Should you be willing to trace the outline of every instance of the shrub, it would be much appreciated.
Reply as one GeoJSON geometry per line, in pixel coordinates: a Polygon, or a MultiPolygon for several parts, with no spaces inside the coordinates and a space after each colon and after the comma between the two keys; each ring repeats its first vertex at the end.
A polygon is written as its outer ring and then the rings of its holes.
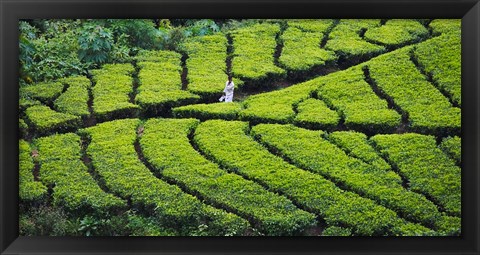
{"type": "Polygon", "coordinates": [[[27,214],[21,214],[19,218],[19,228],[20,236],[70,236],[76,234],[75,227],[75,222],[71,221],[66,214],[61,208],[57,207],[52,207],[42,206],[38,208],[33,208],[32,211],[27,214]]]}
{"type": "Polygon", "coordinates": [[[92,209],[97,212],[104,212],[126,206],[125,201],[103,191],[89,174],[87,168],[81,160],[81,150],[80,137],[72,133],[55,135],[39,138],[34,142],[37,147],[39,152],[40,174],[41,181],[47,185],[53,186],[53,196],[54,204],[65,206],[69,211],[82,214],[82,210],[88,210],[92,209]]]}
{"type": "Polygon", "coordinates": [[[47,188],[40,182],[35,181],[33,175],[34,163],[30,155],[31,151],[30,145],[24,140],[20,140],[19,143],[19,196],[21,201],[35,202],[39,202],[45,198],[47,194],[47,188]]]}
{"type": "Polygon", "coordinates": [[[443,134],[453,132],[459,132],[461,124],[460,115],[460,108],[452,107],[448,100],[430,83],[426,79],[415,66],[407,53],[411,51],[411,47],[407,48],[383,55],[368,62],[370,76],[382,91],[392,98],[395,103],[408,115],[411,128],[415,131],[425,133],[432,133],[443,134]]]}
{"type": "Polygon", "coordinates": [[[305,228],[315,224],[315,215],[300,210],[287,199],[281,196],[267,191],[261,186],[251,181],[246,180],[235,174],[228,173],[204,158],[191,145],[188,136],[200,121],[192,119],[152,119],[146,122],[144,132],[140,142],[146,159],[155,169],[158,173],[183,185],[189,190],[199,194],[207,200],[236,212],[246,218],[251,218],[258,224],[257,228],[268,235],[289,235],[302,232],[305,228]]]}
{"type": "Polygon", "coordinates": [[[20,135],[21,137],[25,137],[28,133],[28,130],[29,128],[25,121],[23,119],[19,118],[19,127],[20,135]]]}
{"type": "MultiPolygon", "coordinates": [[[[223,34],[217,34],[208,36],[190,38],[182,46],[188,55],[188,59],[186,61],[186,66],[188,70],[188,90],[194,93],[210,98],[220,96],[225,86],[225,83],[227,79],[226,69],[227,49],[227,37],[223,34]]],[[[233,81],[237,88],[240,88],[244,83],[238,79],[234,79],[233,81]]]]}
{"type": "Polygon", "coordinates": [[[224,103],[202,104],[196,104],[173,108],[173,113],[174,117],[181,118],[194,118],[202,120],[214,119],[218,119],[233,120],[237,118],[238,114],[242,109],[242,107],[240,103],[231,102],[233,103],[224,103]]]}
{"type": "Polygon", "coordinates": [[[338,125],[340,120],[340,116],[334,111],[328,108],[326,104],[323,101],[311,98],[306,100],[299,103],[297,107],[298,114],[295,116],[294,123],[299,126],[314,129],[329,129],[333,128],[338,125]]]}
{"type": "Polygon", "coordinates": [[[140,85],[135,100],[143,109],[156,114],[165,108],[187,104],[196,102],[199,98],[197,95],[182,90],[182,84],[180,74],[182,69],[180,65],[180,59],[181,55],[177,53],[168,51],[163,51],[153,52],[145,53],[140,56],[140,59],[146,59],[155,60],[155,62],[139,62],[138,65],[140,67],[139,76],[140,85]]]}
{"type": "Polygon", "coordinates": [[[203,223],[214,229],[214,224],[224,224],[230,221],[231,225],[227,228],[223,228],[214,233],[208,232],[213,235],[224,235],[232,232],[232,228],[238,230],[238,234],[243,234],[248,225],[246,221],[222,210],[210,208],[191,195],[185,193],[179,188],[156,178],[150,171],[139,159],[134,147],[137,138],[136,128],[139,124],[139,119],[124,119],[103,123],[86,129],[82,131],[91,137],[91,142],[86,152],[91,156],[93,165],[99,175],[103,178],[108,189],[124,198],[130,199],[135,207],[142,208],[159,219],[166,226],[175,228],[187,235],[191,235],[191,229],[203,223]]]}
{"type": "Polygon", "coordinates": [[[19,109],[22,113],[23,112],[28,108],[35,105],[41,105],[41,102],[37,101],[24,96],[25,95],[20,95],[19,102],[19,109]]]}
{"type": "Polygon", "coordinates": [[[351,226],[353,232],[360,235],[381,235],[394,226],[403,222],[397,216],[395,212],[378,205],[372,201],[361,197],[353,193],[342,190],[337,187],[331,182],[319,175],[305,171],[286,163],[284,160],[269,153],[264,147],[257,143],[245,133],[248,128],[248,123],[235,121],[210,120],[200,124],[195,131],[194,140],[198,145],[200,150],[209,157],[213,158],[221,166],[232,170],[267,187],[273,192],[278,192],[286,196],[297,204],[325,218],[327,224],[351,226]],[[227,143],[229,147],[227,151],[223,148],[227,143]]]}
{"type": "Polygon", "coordinates": [[[310,95],[321,83],[322,77],[302,83],[294,85],[285,89],[254,95],[247,98],[244,102],[245,109],[240,112],[239,116],[241,120],[246,120],[255,123],[260,123],[264,122],[271,123],[291,123],[295,117],[295,113],[293,109],[293,106],[310,97],[310,95]]]}
{"type": "Polygon", "coordinates": [[[139,215],[135,214],[128,214],[128,222],[126,227],[131,231],[130,236],[138,236],[142,237],[147,236],[174,236],[178,235],[174,229],[163,227],[161,223],[156,218],[152,217],[143,217],[139,215]]]}
{"type": "Polygon", "coordinates": [[[400,123],[401,117],[398,113],[391,109],[389,109],[386,101],[379,98],[374,92],[368,83],[364,79],[363,71],[359,68],[354,68],[346,70],[343,76],[330,80],[318,89],[317,96],[322,99],[338,111],[340,115],[344,117],[344,122],[346,127],[352,129],[358,129],[366,131],[381,132],[386,132],[394,130],[396,126],[400,123]]]}
{"type": "Polygon", "coordinates": [[[390,171],[392,170],[390,166],[378,153],[374,148],[370,145],[366,135],[362,133],[354,131],[338,131],[328,134],[326,137],[329,141],[345,151],[350,155],[354,157],[358,158],[371,165],[379,169],[386,171],[390,171]]]}
{"type": "Polygon", "coordinates": [[[66,91],[55,100],[54,105],[57,111],[71,114],[84,117],[90,114],[88,107],[89,94],[88,90],[91,84],[89,79],[85,77],[81,76],[71,77],[63,79],[62,82],[66,83],[68,87],[66,91]]]}
{"type": "Polygon", "coordinates": [[[330,19],[288,19],[287,23],[289,27],[297,28],[303,31],[324,33],[333,25],[334,21],[330,19]]]}
{"type": "Polygon", "coordinates": [[[279,32],[280,28],[278,24],[274,24],[262,23],[232,31],[230,34],[233,40],[234,56],[232,62],[232,71],[233,75],[243,80],[256,80],[256,81],[279,77],[285,77],[286,71],[274,65],[274,53],[277,45],[275,37],[279,32]]]}
{"type": "Polygon", "coordinates": [[[39,83],[27,86],[20,87],[20,95],[25,98],[32,99],[40,100],[42,102],[46,104],[52,103],[62,92],[65,86],[60,82],[47,82],[39,83]]]}
{"type": "Polygon", "coordinates": [[[429,27],[433,28],[433,33],[439,35],[437,34],[453,33],[460,34],[461,32],[461,20],[459,19],[436,19],[431,22],[430,21],[429,27]]]}
{"type": "Polygon", "coordinates": [[[364,36],[367,40],[384,45],[388,47],[397,47],[405,45],[411,43],[418,42],[424,38],[429,37],[429,32],[422,24],[417,21],[413,20],[399,19],[394,19],[386,21],[385,25],[367,30],[364,36]]]}
{"type": "Polygon", "coordinates": [[[390,209],[398,212],[408,220],[419,222],[429,225],[434,223],[440,215],[435,205],[423,196],[404,189],[401,185],[401,179],[395,172],[382,170],[371,166],[358,159],[347,156],[341,149],[321,138],[322,131],[312,131],[287,125],[269,124],[260,124],[252,128],[252,134],[269,147],[278,152],[299,167],[327,177],[344,186],[350,190],[369,198],[390,209]]]}
{"type": "Polygon", "coordinates": [[[389,161],[396,165],[401,173],[409,179],[410,183],[410,189],[430,196],[448,212],[458,216],[461,214],[461,169],[455,165],[454,161],[449,158],[438,148],[434,137],[411,133],[407,134],[377,135],[371,138],[375,145],[379,148],[381,153],[387,157],[389,161]]]}
{"type": "Polygon", "coordinates": [[[359,59],[367,57],[372,57],[381,53],[385,52],[385,47],[365,41],[360,34],[365,31],[380,26],[380,20],[360,19],[362,20],[352,19],[342,19],[333,29],[328,38],[325,48],[331,50],[344,59],[347,59],[351,61],[355,59],[359,59]]]}
{"type": "Polygon", "coordinates": [[[440,147],[443,151],[457,162],[457,164],[461,164],[461,138],[457,136],[453,136],[455,137],[449,137],[443,138],[442,143],[441,141],[440,147]]]}
{"type": "Polygon", "coordinates": [[[297,28],[291,27],[286,30],[281,36],[281,40],[283,41],[283,47],[282,52],[278,60],[280,64],[290,71],[307,71],[312,68],[318,66],[324,66],[328,62],[335,61],[337,57],[334,52],[319,48],[324,35],[322,32],[304,32],[297,28]]]}
{"type": "Polygon", "coordinates": [[[76,127],[81,124],[81,119],[77,116],[65,113],[60,113],[55,111],[51,109],[47,106],[41,105],[36,105],[38,106],[33,106],[26,109],[25,114],[27,119],[27,123],[31,126],[40,134],[46,134],[55,131],[65,131],[70,129],[76,127]]]}
{"type": "Polygon", "coordinates": [[[101,64],[107,62],[109,56],[109,52],[112,50],[114,41],[112,31],[108,28],[92,23],[86,23],[83,28],[81,32],[78,36],[78,46],[79,44],[78,56],[81,61],[88,62],[96,64],[101,64]]]}
{"type": "Polygon", "coordinates": [[[451,100],[461,106],[461,49],[460,34],[451,35],[447,34],[430,40],[415,47],[414,54],[420,65],[424,69],[426,73],[432,77],[433,81],[437,84],[439,89],[445,92],[451,100]]]}
{"type": "Polygon", "coordinates": [[[123,117],[135,115],[140,106],[130,103],[129,95],[133,92],[133,80],[130,75],[135,71],[131,64],[108,64],[99,69],[92,71],[93,77],[97,84],[93,88],[93,111],[97,117],[103,120],[107,120],[114,117],[123,117]]]}
{"type": "Polygon", "coordinates": [[[327,228],[322,232],[322,236],[351,236],[352,234],[350,229],[336,226],[332,226],[327,228]]]}

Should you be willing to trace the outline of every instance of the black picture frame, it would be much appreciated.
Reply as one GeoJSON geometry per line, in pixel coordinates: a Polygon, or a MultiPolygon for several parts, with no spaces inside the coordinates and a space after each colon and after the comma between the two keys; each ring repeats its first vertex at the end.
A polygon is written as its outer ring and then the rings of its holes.
{"type": "Polygon", "coordinates": [[[118,1],[102,0],[0,0],[0,36],[1,40],[0,63],[0,202],[0,254],[7,254],[284,254],[480,254],[479,241],[480,188],[479,170],[480,120],[479,116],[480,82],[480,3],[476,0],[437,0],[433,1],[395,0],[361,0],[357,1],[347,0],[329,1],[311,0],[261,0],[257,1],[249,0],[176,0],[122,0],[118,1]],[[153,238],[117,237],[84,238],[64,237],[18,237],[18,107],[18,19],[35,18],[169,18],[462,18],[462,216],[462,233],[460,237],[319,237],[230,237],[226,238],[202,237],[157,237],[153,238]]]}

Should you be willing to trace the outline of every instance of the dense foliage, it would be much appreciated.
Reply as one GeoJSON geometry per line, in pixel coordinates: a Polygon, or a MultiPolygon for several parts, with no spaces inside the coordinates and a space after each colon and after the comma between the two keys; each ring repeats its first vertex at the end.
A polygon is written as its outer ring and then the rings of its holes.
{"type": "Polygon", "coordinates": [[[20,75],[19,80],[19,161],[20,235],[115,236],[281,236],[285,235],[362,236],[461,236],[461,167],[462,163],[461,110],[460,20],[298,19],[235,20],[183,19],[23,20],[19,22],[20,75]],[[228,76],[235,82],[233,103],[219,102],[228,76]]]}

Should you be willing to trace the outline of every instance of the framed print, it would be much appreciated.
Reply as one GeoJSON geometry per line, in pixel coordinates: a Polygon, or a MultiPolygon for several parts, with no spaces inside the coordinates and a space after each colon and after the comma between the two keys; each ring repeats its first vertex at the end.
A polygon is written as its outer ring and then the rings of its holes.
{"type": "Polygon", "coordinates": [[[479,254],[479,60],[480,4],[476,1],[254,1],[106,1],[17,1],[1,0],[0,173],[0,254],[419,254],[479,254]]]}

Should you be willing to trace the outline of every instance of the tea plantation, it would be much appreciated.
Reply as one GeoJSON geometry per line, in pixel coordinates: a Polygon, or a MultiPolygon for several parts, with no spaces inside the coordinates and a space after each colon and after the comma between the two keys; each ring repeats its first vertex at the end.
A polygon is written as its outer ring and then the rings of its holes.
{"type": "MultiPolygon", "coordinates": [[[[69,227],[76,229],[69,235],[212,236],[456,236],[461,235],[461,67],[460,20],[264,20],[242,27],[209,35],[187,38],[177,50],[140,50],[131,62],[106,64],[84,76],[73,76],[21,87],[19,103],[20,155],[19,190],[22,212],[28,212],[40,207],[61,208],[69,227]],[[232,74],[236,85],[233,103],[219,102],[228,74],[232,74]]],[[[33,219],[20,216],[21,234],[34,227],[33,219]]],[[[52,230],[41,235],[54,235],[52,230]]]]}

